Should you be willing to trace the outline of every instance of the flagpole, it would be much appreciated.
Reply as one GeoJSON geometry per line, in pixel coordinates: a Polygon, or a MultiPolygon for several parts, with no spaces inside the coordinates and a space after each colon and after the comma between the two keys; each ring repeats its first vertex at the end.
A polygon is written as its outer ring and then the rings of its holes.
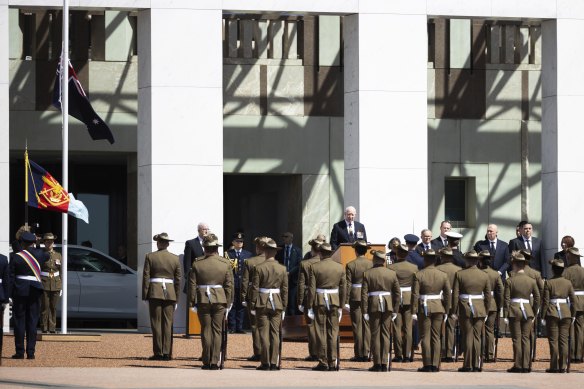
{"type": "MultiPolygon", "coordinates": [[[[62,140],[63,144],[62,155],[62,180],[63,188],[68,192],[68,99],[69,95],[68,91],[69,69],[69,0],[63,0],[62,46],[61,67],[61,92],[62,130],[62,140]]],[[[67,334],[67,314],[68,300],[67,302],[68,292],[67,282],[68,276],[67,268],[68,250],[68,214],[63,212],[62,219],[62,285],[63,293],[62,298],[61,321],[61,333],[67,334]]]]}
{"type": "Polygon", "coordinates": [[[27,143],[26,141],[25,152],[25,157],[24,172],[25,194],[25,227],[28,227],[28,171],[29,165],[28,156],[27,143]]]}

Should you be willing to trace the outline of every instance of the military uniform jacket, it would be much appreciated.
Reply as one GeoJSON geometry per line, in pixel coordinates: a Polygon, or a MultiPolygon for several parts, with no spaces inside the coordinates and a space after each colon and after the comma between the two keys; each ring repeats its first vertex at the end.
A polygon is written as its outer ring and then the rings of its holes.
{"type": "Polygon", "coordinates": [[[338,293],[334,293],[328,294],[329,303],[329,307],[340,307],[342,302],[346,301],[346,281],[344,268],[341,264],[334,261],[329,257],[322,260],[311,265],[311,269],[310,280],[307,298],[307,305],[308,309],[320,306],[326,306],[325,297],[325,293],[317,293],[317,289],[338,289],[338,293]]]}
{"type": "Polygon", "coordinates": [[[213,254],[198,260],[193,263],[189,279],[189,306],[194,306],[198,304],[222,304],[226,306],[230,305],[233,300],[233,275],[232,266],[223,258],[215,254],[213,254]],[[218,285],[222,287],[209,287],[208,291],[210,295],[211,301],[207,293],[207,289],[199,286],[218,285]]]}
{"type": "Polygon", "coordinates": [[[251,287],[254,267],[265,261],[265,257],[263,254],[257,256],[246,259],[244,263],[244,267],[242,279],[242,286],[240,296],[241,296],[241,301],[251,302],[247,299],[249,296],[249,290],[251,287]]]}
{"type": "MultiPolygon", "coordinates": [[[[569,266],[565,269],[562,276],[571,282],[575,292],[584,292],[584,268],[578,264],[574,264],[569,266]]],[[[576,311],[584,311],[584,295],[576,295],[572,303],[575,307],[576,311]]]]}
{"type": "MultiPolygon", "coordinates": [[[[449,262],[436,266],[437,269],[443,272],[447,275],[449,281],[449,285],[453,288],[456,273],[462,269],[458,266],[453,263],[449,262]]],[[[452,289],[451,292],[451,298],[450,305],[452,311],[455,308],[456,302],[452,300],[452,289]]]]}
{"type": "Polygon", "coordinates": [[[504,286],[499,272],[495,270],[490,267],[482,270],[486,273],[489,278],[491,287],[491,294],[492,298],[488,307],[488,312],[497,312],[499,307],[503,306],[502,305],[504,290],[504,286]]]}
{"type": "Polygon", "coordinates": [[[345,271],[346,273],[347,297],[347,301],[344,303],[355,302],[361,302],[361,297],[362,287],[357,286],[353,287],[353,285],[361,285],[363,282],[363,276],[365,272],[373,267],[372,261],[363,256],[360,256],[355,259],[347,263],[345,271]]]}
{"type": "MultiPolygon", "coordinates": [[[[388,268],[395,271],[401,288],[411,288],[413,284],[413,279],[414,275],[418,270],[418,266],[406,261],[402,261],[389,265],[388,268]]],[[[401,304],[406,305],[411,304],[411,291],[402,291],[401,294],[401,304]]]]}
{"type": "Polygon", "coordinates": [[[286,310],[288,299],[288,277],[286,267],[279,263],[273,258],[271,258],[261,263],[254,268],[251,288],[250,293],[251,309],[272,309],[280,311],[286,310]],[[279,289],[279,293],[272,293],[272,299],[274,306],[270,300],[270,293],[262,292],[262,289],[279,289]]]}
{"type": "Polygon", "coordinates": [[[523,272],[520,272],[507,279],[505,284],[504,303],[503,308],[504,317],[515,318],[522,318],[521,304],[516,302],[511,302],[512,299],[520,298],[526,300],[530,300],[530,296],[533,295],[533,306],[528,303],[523,303],[527,318],[533,318],[539,309],[540,299],[539,289],[535,280],[523,272]]]}
{"type": "Polygon", "coordinates": [[[299,267],[297,295],[297,301],[299,305],[306,306],[306,300],[308,288],[310,280],[310,273],[312,264],[319,262],[320,258],[316,256],[301,261],[299,267]]]}
{"type": "Polygon", "coordinates": [[[0,255],[0,281],[1,279],[0,288],[0,303],[7,303],[10,296],[11,287],[11,283],[10,270],[8,262],[7,257],[1,254],[0,255]]]}
{"type": "Polygon", "coordinates": [[[41,267],[41,272],[48,273],[47,276],[41,274],[41,279],[44,291],[59,291],[62,289],[61,272],[61,262],[62,258],[61,254],[53,250],[48,252],[49,258],[41,267]],[[58,272],[58,275],[54,275],[58,272]]]}
{"type": "MultiPolygon", "coordinates": [[[[539,290],[540,296],[540,297],[544,297],[543,296],[544,283],[540,272],[532,268],[528,265],[526,264],[525,266],[524,273],[528,276],[535,280],[539,290]]],[[[509,273],[509,277],[513,277],[516,273],[512,271],[509,273]]]]}
{"type": "Polygon", "coordinates": [[[182,271],[178,256],[169,252],[166,248],[147,254],[145,259],[143,272],[142,297],[143,300],[150,299],[157,299],[178,302],[178,298],[180,290],[180,284],[182,276],[182,271]],[[155,278],[173,279],[173,283],[151,282],[155,278]]]}
{"type": "Polygon", "coordinates": [[[490,305],[491,297],[491,284],[487,274],[475,265],[456,273],[453,289],[453,300],[456,305],[454,307],[454,314],[469,318],[483,318],[487,316],[487,309],[490,305]],[[468,298],[461,298],[460,296],[465,294],[468,295],[483,296],[482,298],[472,299],[472,309],[471,302],[468,298]]]}
{"type": "Polygon", "coordinates": [[[575,300],[574,291],[572,284],[570,281],[563,277],[555,277],[548,280],[545,284],[542,302],[542,310],[543,316],[548,316],[560,318],[557,308],[559,305],[561,314],[561,318],[567,318],[575,316],[576,310],[574,304],[561,303],[557,304],[549,301],[553,299],[569,299],[570,302],[575,300]]]}
{"type": "Polygon", "coordinates": [[[382,312],[381,305],[383,300],[384,312],[393,312],[393,307],[399,307],[400,301],[400,287],[396,272],[383,266],[377,266],[365,271],[363,278],[363,282],[361,290],[361,308],[363,313],[371,313],[382,312]],[[390,295],[376,295],[368,296],[373,292],[390,292],[390,295]]]}
{"type": "Polygon", "coordinates": [[[411,312],[415,314],[420,306],[420,312],[423,313],[423,303],[419,298],[424,295],[438,295],[442,294],[442,299],[434,299],[426,301],[428,314],[437,313],[445,313],[450,310],[451,298],[451,287],[448,277],[446,273],[437,269],[436,265],[430,265],[415,274],[412,288],[411,307],[411,312]]]}
{"type": "MultiPolygon", "coordinates": [[[[9,264],[11,280],[10,282],[11,288],[11,296],[25,297],[29,296],[31,288],[43,290],[42,282],[21,279],[17,276],[34,276],[36,275],[20,255],[13,253],[9,264]]],[[[48,260],[49,256],[44,250],[29,248],[27,251],[33,256],[35,257],[41,269],[44,263],[44,262],[48,260]]]]}

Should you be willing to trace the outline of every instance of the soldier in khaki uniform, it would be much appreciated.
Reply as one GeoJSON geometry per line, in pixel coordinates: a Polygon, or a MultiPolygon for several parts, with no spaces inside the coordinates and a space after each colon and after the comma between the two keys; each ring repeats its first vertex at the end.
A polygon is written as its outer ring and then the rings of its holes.
{"type": "Polygon", "coordinates": [[[356,362],[365,362],[369,360],[370,343],[371,335],[368,321],[364,320],[363,315],[365,311],[361,312],[361,292],[364,272],[374,267],[371,261],[364,256],[370,247],[366,241],[359,239],[354,242],[352,246],[355,250],[356,258],[347,263],[345,270],[346,274],[347,294],[347,300],[344,307],[350,311],[354,343],[354,355],[350,360],[356,362]]]}
{"type": "Polygon", "coordinates": [[[542,305],[542,316],[546,318],[542,320],[542,325],[547,326],[547,331],[550,350],[550,368],[545,370],[548,373],[563,373],[566,371],[567,361],[569,357],[569,347],[568,340],[572,319],[575,315],[576,311],[574,304],[570,304],[571,301],[575,301],[574,289],[570,281],[561,276],[565,267],[563,260],[555,259],[548,262],[552,265],[553,278],[548,280],[545,284],[542,305]]]}
{"type": "Polygon", "coordinates": [[[571,282],[574,289],[575,299],[570,301],[575,309],[575,319],[572,331],[571,357],[573,363],[583,363],[584,341],[584,269],[580,264],[580,254],[578,248],[572,247],[566,250],[567,267],[563,273],[563,277],[567,279],[571,282]]]}
{"type": "Polygon", "coordinates": [[[485,322],[485,329],[486,353],[484,362],[494,362],[495,348],[495,321],[498,320],[497,314],[502,306],[502,303],[504,291],[504,286],[499,272],[495,270],[491,267],[491,256],[489,250],[484,250],[479,253],[480,263],[479,261],[479,266],[487,275],[490,281],[492,298],[488,307],[488,314],[487,319],[485,322]]]}
{"type": "Polygon", "coordinates": [[[338,361],[337,348],[339,325],[342,314],[342,304],[345,300],[346,286],[345,272],[343,266],[330,258],[333,250],[329,243],[323,243],[320,247],[320,253],[321,261],[312,264],[307,300],[308,316],[315,321],[318,357],[319,364],[311,369],[319,371],[336,370],[338,361]]]}
{"type": "Polygon", "coordinates": [[[241,297],[242,304],[247,308],[252,335],[253,355],[246,359],[249,361],[260,361],[261,354],[260,356],[261,347],[259,334],[256,321],[256,316],[251,314],[250,294],[249,292],[251,288],[254,268],[265,260],[263,243],[264,244],[270,239],[264,236],[254,238],[255,249],[256,251],[256,256],[246,259],[244,263],[244,268],[242,280],[241,297]]]}
{"type": "Polygon", "coordinates": [[[281,249],[273,239],[269,239],[264,244],[265,261],[257,265],[254,269],[250,294],[251,313],[256,316],[257,325],[261,343],[261,364],[256,370],[279,370],[280,351],[280,333],[281,323],[285,315],[288,299],[288,277],[286,268],[275,260],[276,252],[281,249]]]}
{"type": "Polygon", "coordinates": [[[505,287],[503,311],[504,319],[505,323],[510,325],[514,355],[514,366],[506,371],[513,373],[526,373],[530,372],[531,349],[531,336],[533,329],[533,322],[540,305],[540,294],[539,289],[535,280],[527,275],[524,270],[526,263],[526,258],[519,252],[515,250],[512,254],[512,266],[514,275],[506,280],[505,287]],[[533,296],[532,300],[529,299],[532,294],[533,296]]]}
{"type": "Polygon", "coordinates": [[[365,271],[363,276],[360,302],[364,320],[370,322],[371,334],[371,352],[373,359],[373,365],[368,371],[383,372],[388,370],[390,343],[390,334],[392,319],[398,315],[394,311],[394,307],[399,307],[400,299],[400,287],[396,272],[385,267],[386,256],[384,251],[371,250],[373,257],[373,267],[365,271]]]}
{"type": "Polygon", "coordinates": [[[49,260],[43,263],[41,270],[41,280],[44,291],[41,302],[41,326],[43,334],[49,332],[56,333],[56,311],[60,296],[62,295],[61,266],[62,255],[54,250],[54,242],[56,238],[52,233],[45,233],[43,236],[44,249],[49,255],[49,260]]]}
{"type": "Polygon", "coordinates": [[[209,370],[218,370],[221,348],[223,321],[227,320],[228,308],[233,302],[233,273],[231,264],[217,253],[220,245],[215,234],[209,234],[203,238],[203,245],[206,255],[193,263],[189,279],[189,305],[193,311],[197,313],[201,326],[202,360],[203,364],[202,369],[209,370]]]}
{"type": "Polygon", "coordinates": [[[463,255],[467,263],[466,268],[456,273],[453,289],[453,300],[456,305],[452,315],[456,321],[460,316],[460,322],[462,335],[465,347],[463,367],[458,369],[459,372],[477,372],[482,371],[480,360],[482,357],[482,332],[485,319],[487,316],[487,309],[490,305],[491,297],[491,283],[487,274],[477,267],[479,256],[473,249],[463,255]]]}
{"type": "Polygon", "coordinates": [[[445,316],[450,309],[451,295],[451,288],[447,274],[437,269],[435,265],[437,254],[432,248],[423,253],[425,267],[414,275],[412,290],[411,308],[412,316],[418,323],[421,339],[423,366],[417,370],[423,372],[437,372],[440,360],[441,348],[442,324],[445,316]]]}
{"type": "Polygon", "coordinates": [[[413,361],[412,346],[412,319],[410,306],[411,302],[411,291],[414,275],[418,270],[417,266],[405,260],[409,252],[408,248],[405,244],[401,244],[397,249],[397,253],[396,262],[387,267],[396,272],[400,285],[401,298],[399,308],[395,310],[397,316],[394,321],[394,341],[395,353],[394,362],[409,362],[413,361]]]}
{"type": "Polygon", "coordinates": [[[308,344],[309,356],[304,359],[307,361],[318,361],[318,355],[316,339],[316,331],[314,321],[307,316],[308,311],[305,308],[309,282],[310,278],[311,265],[320,261],[319,250],[320,245],[325,242],[324,239],[317,238],[313,239],[308,242],[311,247],[311,251],[306,255],[308,258],[301,261],[299,267],[299,273],[297,293],[298,310],[304,314],[305,318],[308,335],[308,344]]]}
{"type": "MultiPolygon", "coordinates": [[[[445,334],[443,340],[443,354],[442,362],[454,362],[453,353],[455,338],[455,333],[456,321],[451,316],[455,303],[452,299],[452,290],[451,292],[451,300],[449,304],[450,310],[447,314],[445,326],[445,334]]],[[[447,274],[449,285],[452,287],[454,283],[455,275],[462,268],[454,264],[454,253],[451,248],[447,247],[439,250],[440,261],[440,265],[436,266],[437,269],[447,274]]]]}
{"type": "Polygon", "coordinates": [[[153,343],[153,355],[148,359],[155,360],[170,360],[172,348],[172,329],[174,312],[178,303],[182,271],[178,256],[170,253],[167,249],[171,240],[167,233],[159,233],[152,238],[157,244],[157,251],[146,255],[143,271],[142,300],[148,300],[153,343]]]}

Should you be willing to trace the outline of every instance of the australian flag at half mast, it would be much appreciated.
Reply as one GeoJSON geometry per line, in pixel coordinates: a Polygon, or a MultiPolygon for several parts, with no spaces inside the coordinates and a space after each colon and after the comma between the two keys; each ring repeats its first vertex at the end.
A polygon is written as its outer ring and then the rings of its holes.
{"type": "MultiPolygon", "coordinates": [[[[83,122],[86,126],[92,139],[96,140],[107,139],[112,145],[114,142],[114,138],[110,129],[106,124],[93,109],[83,88],[77,77],[75,71],[69,61],[69,77],[68,81],[69,85],[69,115],[83,122]]],[[[53,105],[61,111],[61,62],[60,60],[55,83],[53,97],[53,105]]]]}

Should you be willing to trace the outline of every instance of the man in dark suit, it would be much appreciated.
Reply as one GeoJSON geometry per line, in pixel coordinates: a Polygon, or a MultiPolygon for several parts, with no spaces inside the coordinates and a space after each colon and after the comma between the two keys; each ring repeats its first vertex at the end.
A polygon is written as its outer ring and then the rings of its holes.
{"type": "Polygon", "coordinates": [[[16,352],[11,358],[16,359],[23,359],[25,351],[24,339],[26,333],[26,351],[28,359],[35,359],[35,355],[37,328],[40,316],[40,305],[43,288],[41,281],[40,268],[49,258],[49,254],[40,249],[35,249],[36,236],[29,232],[23,232],[20,238],[21,251],[11,255],[10,268],[12,291],[15,347],[16,352]]]}
{"type": "Polygon", "coordinates": [[[508,243],[498,239],[498,227],[494,224],[489,224],[487,228],[486,238],[485,240],[477,241],[474,246],[474,250],[479,253],[486,250],[490,252],[490,265],[494,270],[498,271],[504,281],[506,277],[507,270],[510,266],[510,253],[508,243]]]}
{"type": "MultiPolygon", "coordinates": [[[[209,232],[209,227],[206,223],[200,222],[197,227],[198,232],[198,236],[193,239],[186,241],[185,246],[183,260],[183,268],[185,276],[185,279],[188,279],[188,274],[195,259],[204,255],[204,250],[202,246],[203,239],[209,232]]],[[[185,287],[185,293],[186,291],[186,285],[185,287]]]]}
{"type": "Polygon", "coordinates": [[[432,239],[433,235],[431,230],[427,229],[423,229],[421,232],[421,240],[423,241],[416,246],[416,250],[420,256],[423,256],[423,253],[431,249],[437,251],[442,247],[440,243],[432,239]]]}
{"type": "Polygon", "coordinates": [[[228,255],[232,263],[234,284],[233,303],[232,309],[229,312],[228,317],[229,331],[232,333],[245,333],[243,326],[246,307],[242,304],[241,295],[243,274],[245,266],[244,261],[254,255],[250,252],[243,249],[244,239],[244,233],[238,232],[233,235],[232,246],[234,247],[228,251],[228,255]]]}
{"type": "Polygon", "coordinates": [[[431,241],[434,250],[438,250],[445,247],[448,247],[448,238],[446,234],[451,230],[451,223],[448,221],[442,221],[440,225],[440,235],[436,238],[431,241]]]}
{"type": "Polygon", "coordinates": [[[355,240],[360,239],[367,241],[367,238],[365,228],[363,224],[355,221],[356,213],[357,215],[356,209],[352,206],[350,206],[345,209],[343,220],[334,224],[331,232],[330,243],[334,251],[341,243],[353,243],[355,240]]]}
{"type": "Polygon", "coordinates": [[[298,282],[299,265],[302,258],[302,254],[301,249],[293,244],[293,234],[290,232],[285,232],[282,236],[282,248],[276,255],[276,260],[286,267],[288,278],[288,294],[287,315],[297,315],[297,306],[296,302],[298,282]]]}
{"type": "Polygon", "coordinates": [[[530,266],[541,272],[541,276],[546,279],[551,277],[552,274],[550,265],[544,259],[544,251],[543,242],[539,239],[533,236],[532,237],[533,228],[531,223],[525,221],[521,221],[518,226],[520,230],[521,236],[511,240],[509,243],[509,250],[511,251],[524,249],[531,251],[531,259],[530,266]]]}

